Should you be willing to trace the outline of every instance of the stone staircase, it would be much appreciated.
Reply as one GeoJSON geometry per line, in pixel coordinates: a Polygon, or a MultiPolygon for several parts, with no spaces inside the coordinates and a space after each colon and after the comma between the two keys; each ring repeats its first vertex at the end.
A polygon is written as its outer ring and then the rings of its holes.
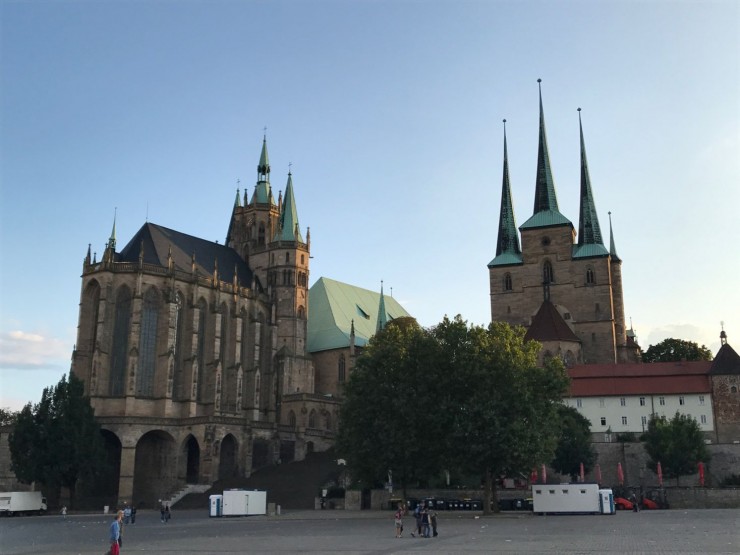
{"type": "Polygon", "coordinates": [[[204,493],[210,489],[212,485],[206,484],[188,484],[182,488],[178,491],[173,494],[168,500],[163,500],[164,503],[172,507],[187,495],[204,493]]]}
{"type": "Polygon", "coordinates": [[[345,467],[337,465],[334,450],[320,453],[310,453],[304,460],[266,467],[254,472],[249,478],[232,478],[218,481],[206,491],[199,493],[190,493],[179,501],[178,508],[183,509],[208,508],[209,495],[221,493],[225,490],[234,488],[252,490],[263,490],[267,492],[267,502],[277,504],[286,509],[313,509],[315,499],[327,484],[337,482],[340,474],[345,467]]]}

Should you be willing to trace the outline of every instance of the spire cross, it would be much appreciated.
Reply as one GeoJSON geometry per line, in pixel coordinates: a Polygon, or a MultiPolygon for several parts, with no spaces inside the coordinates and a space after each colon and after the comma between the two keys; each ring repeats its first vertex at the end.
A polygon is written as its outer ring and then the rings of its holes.
{"type": "Polygon", "coordinates": [[[292,168],[292,162],[289,162],[289,174],[291,174],[292,168]]]}
{"type": "Polygon", "coordinates": [[[267,126],[264,126],[263,131],[264,136],[266,137],[267,126]]]}

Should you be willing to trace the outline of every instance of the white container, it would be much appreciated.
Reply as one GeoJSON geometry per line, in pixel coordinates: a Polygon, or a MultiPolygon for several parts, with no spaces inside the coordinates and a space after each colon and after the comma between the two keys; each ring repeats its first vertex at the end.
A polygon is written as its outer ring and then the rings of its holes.
{"type": "Polygon", "coordinates": [[[599,489],[600,501],[601,514],[616,514],[616,507],[614,501],[614,497],[612,489],[599,489]]]}
{"type": "MultiPolygon", "coordinates": [[[[602,491],[611,494],[611,490],[600,490],[598,484],[591,484],[577,483],[575,484],[540,484],[532,486],[533,512],[540,514],[550,513],[555,514],[611,514],[602,511],[602,491]]],[[[613,508],[613,496],[611,505],[613,508]]],[[[607,494],[607,504],[609,498],[607,494]]]]}
{"type": "Polygon", "coordinates": [[[0,493],[0,514],[11,516],[17,514],[41,514],[47,511],[46,499],[42,496],[41,492],[4,492],[0,493]]]}
{"type": "Polygon", "coordinates": [[[223,499],[223,495],[217,494],[209,496],[209,517],[218,517],[222,516],[223,499]]]}
{"type": "Polygon", "coordinates": [[[266,492],[254,490],[252,491],[245,490],[233,489],[223,491],[223,495],[222,516],[266,515],[267,511],[266,492]]]}

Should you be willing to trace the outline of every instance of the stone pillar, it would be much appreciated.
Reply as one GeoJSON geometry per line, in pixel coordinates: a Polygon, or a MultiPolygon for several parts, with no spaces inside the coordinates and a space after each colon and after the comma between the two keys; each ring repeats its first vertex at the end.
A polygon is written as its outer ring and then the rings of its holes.
{"type": "Polygon", "coordinates": [[[136,449],[136,445],[130,445],[123,443],[121,450],[121,455],[118,498],[119,506],[124,502],[133,503],[133,493],[136,449]]]}

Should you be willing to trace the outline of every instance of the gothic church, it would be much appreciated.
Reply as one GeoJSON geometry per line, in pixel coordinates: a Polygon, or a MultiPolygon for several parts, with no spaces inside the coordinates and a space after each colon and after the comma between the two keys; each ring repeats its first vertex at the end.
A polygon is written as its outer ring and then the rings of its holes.
{"type": "Polygon", "coordinates": [[[539,105],[539,139],[534,208],[532,215],[520,227],[521,245],[514,216],[505,132],[502,190],[496,254],[489,264],[490,294],[492,320],[527,327],[527,339],[535,339],[543,343],[542,356],[555,355],[562,357],[568,367],[581,363],[619,363],[639,361],[639,349],[630,330],[625,325],[621,267],[622,262],[617,254],[610,223],[610,248],[605,247],[592,192],[579,109],[581,157],[580,212],[578,234],[569,219],[560,212],[549,157],[541,92],[540,88],[539,105]]]}

